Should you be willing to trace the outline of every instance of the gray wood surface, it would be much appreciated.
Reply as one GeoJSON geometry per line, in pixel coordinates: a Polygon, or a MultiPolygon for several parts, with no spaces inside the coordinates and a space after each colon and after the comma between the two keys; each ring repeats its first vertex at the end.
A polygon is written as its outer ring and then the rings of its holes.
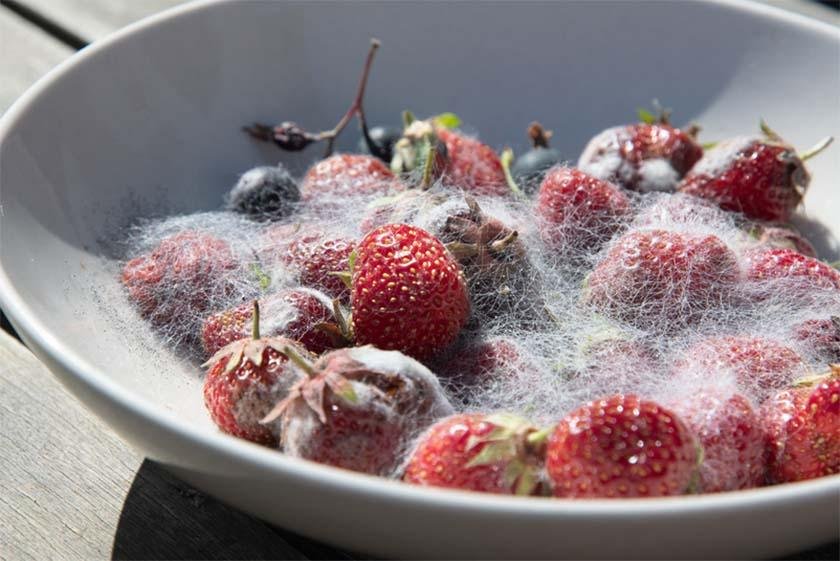
{"type": "Polygon", "coordinates": [[[184,3],[185,0],[18,0],[19,3],[48,18],[52,21],[88,41],[97,40],[128,24],[176,5],[184,3]]]}
{"type": "Polygon", "coordinates": [[[0,8],[0,115],[33,83],[56,65],[71,55],[73,51],[9,11],[0,8]]]}
{"type": "Polygon", "coordinates": [[[122,443],[112,432],[65,392],[40,362],[8,334],[0,331],[0,490],[0,521],[0,557],[11,559],[87,559],[108,557],[110,550],[110,537],[115,534],[126,492],[142,459],[122,443]],[[8,523],[10,514],[14,523],[8,523]]]}

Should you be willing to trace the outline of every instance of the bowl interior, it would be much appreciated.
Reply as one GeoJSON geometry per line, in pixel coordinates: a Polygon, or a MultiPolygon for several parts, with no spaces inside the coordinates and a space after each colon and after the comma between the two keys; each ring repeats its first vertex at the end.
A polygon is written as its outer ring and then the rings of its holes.
{"type": "MultiPolygon", "coordinates": [[[[714,3],[557,2],[553,3],[451,3],[229,2],[199,6],[96,45],[47,80],[4,118],[0,148],[0,262],[8,284],[4,302],[14,317],[56,341],[91,372],[102,375],[181,420],[214,431],[203,409],[198,372],[169,353],[159,353],[154,335],[130,314],[114,315],[108,302],[125,298],[115,281],[114,244],[120,230],[140,217],[218,208],[223,193],[244,169],[282,159],[301,171],[317,149],[292,157],[251,141],[238,130],[244,123],[292,119],[313,130],[327,128],[344,112],[355,88],[359,66],[371,35],[383,40],[368,89],[366,108],[372,122],[398,123],[400,111],[410,107],[418,116],[453,110],[491,145],[524,150],[526,124],[537,118],[555,131],[554,145],[572,162],[595,131],[633,119],[635,109],[657,98],[673,109],[676,123],[701,122],[705,141],[756,130],[760,116],[802,150],[828,135],[840,136],[840,81],[837,33],[805,20],[786,20],[764,10],[714,3]]],[[[827,260],[840,258],[840,199],[833,190],[840,179],[840,160],[835,149],[808,163],[814,179],[800,220],[827,260]]],[[[355,144],[356,132],[348,129],[342,141],[345,148],[355,144]]]]}

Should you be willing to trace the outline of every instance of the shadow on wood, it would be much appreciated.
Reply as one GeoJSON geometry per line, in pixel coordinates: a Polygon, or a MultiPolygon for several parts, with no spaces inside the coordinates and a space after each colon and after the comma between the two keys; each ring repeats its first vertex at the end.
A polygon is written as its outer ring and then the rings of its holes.
{"type": "Polygon", "coordinates": [[[260,559],[353,559],[346,554],[269,525],[209,497],[176,478],[155,462],[145,460],[138,471],[125,500],[113,541],[112,559],[123,560],[200,559],[260,559]]]}

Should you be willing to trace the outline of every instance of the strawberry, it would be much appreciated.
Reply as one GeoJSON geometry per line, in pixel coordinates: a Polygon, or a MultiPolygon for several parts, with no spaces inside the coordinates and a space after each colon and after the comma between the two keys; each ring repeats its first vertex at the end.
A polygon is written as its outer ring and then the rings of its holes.
{"type": "Polygon", "coordinates": [[[525,495],[539,494],[541,487],[540,475],[544,454],[544,436],[526,421],[508,414],[459,414],[441,420],[420,437],[405,466],[403,480],[418,485],[441,487],[491,493],[525,495]]]}
{"type": "Polygon", "coordinates": [[[634,226],[650,228],[662,228],[667,229],[675,226],[681,229],[688,227],[714,228],[726,224],[731,219],[730,215],[709,201],[695,197],[678,193],[670,194],[649,195],[645,201],[652,201],[639,211],[634,220],[634,226]]]}
{"type": "Polygon", "coordinates": [[[444,243],[460,265],[465,275],[473,310],[486,317],[495,317],[502,313],[509,314],[527,325],[539,324],[545,315],[542,299],[538,293],[539,279],[527,255],[526,247],[516,230],[497,219],[484,213],[473,196],[465,195],[463,201],[447,197],[439,192],[420,191],[415,189],[375,204],[363,221],[361,229],[369,231],[378,225],[393,223],[409,223],[424,228],[444,243]]]}
{"type": "Polygon", "coordinates": [[[677,376],[681,375],[679,371],[701,372],[705,376],[719,377],[729,372],[733,373],[737,382],[745,389],[756,393],[761,400],[772,390],[786,387],[793,379],[804,374],[806,368],[802,357],[791,348],[771,339],[748,336],[728,336],[704,339],[687,350],[683,358],[676,363],[677,376]]]}
{"type": "Polygon", "coordinates": [[[765,422],[769,455],[769,477],[772,483],[798,481],[836,474],[840,473],[840,366],[832,365],[830,374],[816,377],[802,384],[780,392],[764,403],[761,410],[761,415],[765,422]]]}
{"type": "Polygon", "coordinates": [[[494,217],[485,214],[473,196],[465,195],[463,201],[447,197],[439,192],[411,190],[373,206],[363,222],[362,229],[368,231],[380,225],[395,223],[410,223],[427,230],[444,243],[459,263],[466,277],[474,309],[485,314],[494,314],[503,310],[531,317],[538,313],[537,296],[529,293],[536,286],[535,273],[528,259],[526,249],[517,231],[494,217]]]}
{"type": "Polygon", "coordinates": [[[805,161],[826,147],[831,139],[826,140],[806,154],[799,156],[793,148],[762,122],[762,127],[765,137],[741,137],[719,143],[707,152],[704,156],[684,178],[678,187],[681,192],[711,200],[725,210],[740,212],[751,219],[772,222],[788,222],[793,212],[800,203],[810,183],[810,177],[804,165],[805,161]]]}
{"type": "Polygon", "coordinates": [[[613,337],[607,337],[588,342],[581,349],[582,368],[576,374],[584,376],[592,383],[601,385],[606,384],[611,390],[624,392],[635,391],[645,379],[649,378],[651,373],[657,370],[658,359],[654,351],[642,341],[629,338],[613,337]]]}
{"type": "Polygon", "coordinates": [[[518,372],[528,365],[519,346],[514,340],[504,337],[497,337],[473,342],[458,350],[439,365],[437,372],[458,386],[471,387],[490,383],[495,377],[515,377],[518,372]]]}
{"type": "Polygon", "coordinates": [[[320,161],[310,168],[302,181],[301,190],[301,199],[305,202],[313,203],[317,205],[339,205],[341,198],[349,196],[381,196],[404,190],[405,186],[382,161],[373,156],[353,154],[337,154],[320,161]]]}
{"type": "Polygon", "coordinates": [[[434,375],[418,362],[396,351],[383,351],[370,346],[331,351],[313,364],[291,352],[290,356],[306,375],[291,390],[287,398],[277,404],[262,422],[271,423],[280,418],[283,450],[288,454],[326,464],[371,474],[388,475],[395,471],[402,455],[415,437],[438,418],[451,414],[453,410],[434,375]]]}
{"type": "Polygon", "coordinates": [[[444,143],[449,162],[445,173],[447,183],[455,187],[476,195],[499,196],[506,196],[511,192],[507,185],[504,171],[499,157],[493,149],[477,140],[443,127],[437,127],[436,132],[440,140],[444,143]]]}
{"type": "Polygon", "coordinates": [[[654,123],[639,123],[607,129],[590,140],[580,157],[578,167],[585,172],[603,180],[615,183],[629,190],[645,192],[656,191],[674,191],[682,178],[703,155],[703,149],[695,140],[696,129],[682,130],[675,128],[666,122],[654,123]]]}
{"type": "Polygon", "coordinates": [[[811,352],[821,357],[824,361],[832,363],[840,363],[840,317],[833,316],[828,319],[813,319],[804,321],[794,326],[793,333],[794,338],[800,342],[811,352]]]}
{"type": "Polygon", "coordinates": [[[545,243],[556,250],[572,254],[584,251],[596,251],[620,229],[622,220],[630,214],[630,201],[617,187],[574,168],[556,167],[547,173],[540,187],[535,208],[535,212],[540,223],[540,235],[545,243]]]}
{"type": "Polygon", "coordinates": [[[784,224],[780,225],[756,222],[751,224],[749,229],[749,233],[756,241],[758,246],[766,249],[777,248],[792,250],[809,257],[816,258],[817,256],[816,250],[810,242],[798,231],[793,226],[784,224]]]}
{"type": "Polygon", "coordinates": [[[702,492],[711,493],[751,488],[763,485],[765,476],[766,460],[763,429],[760,418],[748,399],[737,393],[729,395],[713,390],[702,390],[672,405],[672,410],[679,415],[694,434],[703,449],[703,458],[699,468],[699,487],[702,492]]]}
{"type": "Polygon", "coordinates": [[[276,402],[284,398],[299,376],[291,367],[284,349],[295,348],[298,353],[309,354],[293,341],[280,337],[261,338],[259,332],[259,309],[255,302],[254,307],[253,335],[234,342],[222,348],[203,365],[209,368],[205,378],[203,391],[205,404],[213,421],[223,432],[261,444],[272,445],[278,441],[277,425],[264,425],[259,422],[269,412],[276,402]]]}
{"type": "Polygon", "coordinates": [[[399,223],[414,224],[420,216],[424,215],[428,211],[433,211],[447,202],[447,197],[440,193],[417,189],[411,189],[391,197],[386,197],[373,201],[369,206],[360,224],[360,231],[365,234],[376,228],[388,224],[399,223]]]}
{"type": "Polygon", "coordinates": [[[690,491],[697,468],[698,448],[690,431],[676,414],[652,401],[642,400],[636,396],[619,394],[584,405],[561,420],[548,439],[546,457],[546,470],[556,496],[580,498],[621,497],[650,497],[683,494],[690,491]]]}
{"type": "MultiPolygon", "coordinates": [[[[313,290],[300,288],[281,290],[262,299],[263,330],[273,336],[280,336],[297,341],[312,353],[319,354],[326,350],[336,348],[337,340],[319,327],[334,321],[331,301],[325,295],[313,290]]],[[[214,354],[223,347],[248,335],[253,316],[253,305],[244,304],[237,307],[211,315],[205,321],[202,327],[202,344],[208,356],[214,354]]]]}
{"type": "Polygon", "coordinates": [[[799,288],[798,292],[807,291],[827,291],[834,292],[840,290],[840,273],[831,266],[814,258],[803,255],[791,249],[774,248],[772,249],[760,249],[748,252],[746,256],[746,276],[749,281],[764,283],[770,281],[781,281],[794,284],[799,288]]]}
{"type": "Polygon", "coordinates": [[[332,297],[345,302],[349,301],[349,289],[345,283],[333,273],[348,271],[348,259],[355,247],[355,240],[335,235],[330,236],[326,235],[320,236],[315,232],[307,234],[303,234],[294,239],[289,245],[283,260],[289,265],[295,266],[300,272],[299,281],[306,286],[322,290],[332,297]]]}
{"type": "Polygon", "coordinates": [[[188,230],[164,239],[148,254],[130,260],[123,268],[122,281],[128,292],[128,296],[143,317],[159,328],[183,329],[183,333],[173,334],[181,342],[187,342],[195,336],[196,327],[208,310],[230,295],[233,290],[232,280],[239,271],[239,264],[228,244],[210,235],[196,231],[188,230]]]}
{"type": "Polygon", "coordinates": [[[338,234],[329,232],[320,224],[305,226],[298,224],[283,224],[269,227],[263,233],[257,255],[265,268],[270,269],[278,263],[291,270],[300,284],[323,292],[332,298],[337,298],[343,302],[349,302],[349,289],[337,273],[347,272],[350,255],[355,247],[355,240],[338,234]]]}
{"type": "Polygon", "coordinates": [[[538,275],[528,258],[526,248],[517,231],[495,218],[484,213],[475,199],[465,195],[466,208],[460,208],[448,215],[435,233],[459,263],[465,275],[473,309],[488,318],[504,314],[528,325],[538,325],[545,316],[544,304],[538,290],[539,284],[538,275]]]}
{"type": "Polygon", "coordinates": [[[358,345],[371,344],[386,350],[399,350],[419,360],[430,358],[444,349],[454,341],[469,317],[470,305],[464,276],[457,263],[439,240],[424,230],[404,224],[391,224],[376,229],[366,235],[358,245],[352,275],[351,305],[352,309],[352,327],[358,345]]]}
{"type": "Polygon", "coordinates": [[[673,327],[681,327],[699,319],[712,308],[728,302],[740,273],[735,255],[720,239],[711,235],[698,235],[662,230],[635,230],[619,238],[589,276],[584,298],[594,308],[614,318],[626,321],[634,325],[662,330],[673,327]]]}

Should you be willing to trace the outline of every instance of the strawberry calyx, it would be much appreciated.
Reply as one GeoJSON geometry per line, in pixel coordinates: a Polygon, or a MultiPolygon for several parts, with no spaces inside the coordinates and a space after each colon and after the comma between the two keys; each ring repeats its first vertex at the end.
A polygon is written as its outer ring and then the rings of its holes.
{"type": "Polygon", "coordinates": [[[664,125],[670,125],[670,118],[672,111],[670,108],[666,108],[661,105],[658,99],[652,99],[652,110],[645,108],[637,108],[637,115],[641,123],[652,125],[657,124],[664,125]]]}
{"type": "Polygon", "coordinates": [[[290,361],[305,374],[291,387],[287,396],[275,405],[272,409],[260,422],[265,425],[278,419],[291,405],[295,400],[302,400],[317,416],[321,423],[327,423],[327,416],[325,406],[325,397],[327,389],[342,400],[351,404],[357,403],[358,397],[350,380],[337,372],[331,371],[322,372],[316,367],[309,358],[288,344],[282,351],[290,361]]]}
{"type": "Polygon", "coordinates": [[[467,216],[452,216],[447,219],[445,229],[455,240],[444,244],[457,260],[462,263],[467,260],[478,258],[479,263],[494,259],[503,258],[508,251],[516,252],[515,243],[518,239],[518,231],[514,230],[488,218],[483,212],[475,199],[471,196],[465,195],[468,212],[467,216]]]}
{"type": "MultiPolygon", "coordinates": [[[[702,129],[702,127],[696,123],[692,123],[680,130],[687,136],[696,141],[698,136],[702,129]]],[[[705,151],[707,145],[714,146],[717,142],[710,142],[706,143],[702,146],[705,151]]]]}
{"type": "Polygon", "coordinates": [[[293,365],[303,371],[304,375],[291,387],[287,396],[275,406],[260,422],[267,425],[282,416],[295,402],[301,402],[315,413],[321,423],[327,423],[328,417],[326,404],[328,392],[333,400],[352,406],[358,405],[362,398],[357,390],[363,389],[367,399],[374,398],[385,401],[391,400],[390,390],[384,392],[371,377],[371,370],[363,365],[353,361],[348,363],[344,362],[338,367],[328,359],[319,360],[314,364],[310,357],[299,352],[290,346],[283,350],[293,365]]]}
{"type": "Polygon", "coordinates": [[[696,460],[693,472],[685,491],[686,494],[697,494],[703,492],[700,468],[705,459],[705,452],[703,447],[700,442],[695,440],[696,460]]]}
{"type": "Polygon", "coordinates": [[[527,135],[531,142],[533,148],[549,148],[549,142],[553,135],[553,131],[544,129],[544,128],[538,121],[533,121],[529,126],[527,130],[527,135]]]}
{"type": "MultiPolygon", "coordinates": [[[[811,388],[820,384],[821,383],[834,379],[840,379],[840,364],[830,364],[828,371],[819,374],[808,376],[796,380],[790,385],[794,388],[811,388]]],[[[833,317],[832,322],[838,319],[833,317]]]]}
{"type": "MultiPolygon", "coordinates": [[[[332,311],[335,322],[324,322],[316,324],[314,328],[328,335],[336,348],[340,348],[352,345],[355,339],[352,328],[351,315],[341,303],[339,298],[332,299],[332,311]]],[[[341,278],[350,289],[352,286],[350,280],[351,273],[341,273],[341,278]]]]}
{"type": "Polygon", "coordinates": [[[503,480],[506,487],[513,488],[516,495],[531,495],[541,483],[539,464],[544,452],[545,444],[550,430],[539,430],[526,420],[514,415],[503,413],[487,416],[486,421],[496,426],[489,434],[482,436],[472,435],[468,440],[464,451],[468,452],[483,444],[481,448],[464,467],[470,468],[489,465],[504,464],[503,480]]]}
{"type": "Polygon", "coordinates": [[[826,149],[834,141],[833,137],[829,136],[821,140],[816,144],[812,147],[799,155],[799,159],[804,162],[817,155],[826,149]]]}
{"type": "Polygon", "coordinates": [[[514,152],[510,147],[506,147],[501,153],[499,158],[505,178],[506,183],[508,187],[515,196],[522,198],[526,197],[525,196],[512,174],[511,169],[514,159],[514,152]]]}
{"type": "Polygon", "coordinates": [[[441,126],[448,129],[451,124],[460,124],[460,120],[453,114],[447,113],[440,116],[425,120],[418,120],[411,112],[406,110],[403,114],[404,129],[403,136],[395,144],[393,150],[393,157],[390,164],[391,170],[396,174],[409,174],[417,171],[421,172],[420,181],[417,187],[423,190],[429,189],[435,179],[443,173],[447,158],[445,144],[439,140],[435,127],[441,126]]]}
{"type": "MultiPolygon", "coordinates": [[[[817,142],[815,145],[804,152],[797,154],[795,150],[774,130],[770,127],[764,119],[760,119],[760,129],[769,143],[787,149],[778,156],[781,161],[802,167],[802,163],[821,153],[832,144],[834,138],[831,136],[826,137],[817,142]]],[[[807,179],[807,172],[805,176],[807,179]]]]}
{"type": "Polygon", "coordinates": [[[226,360],[223,373],[228,374],[242,365],[244,361],[249,361],[257,368],[262,366],[265,350],[272,349],[288,357],[286,350],[292,348],[290,344],[297,346],[296,342],[284,337],[261,337],[259,328],[260,316],[260,309],[259,304],[256,299],[253,304],[254,308],[252,328],[252,335],[232,342],[220,349],[201,365],[205,368],[226,360]]]}

